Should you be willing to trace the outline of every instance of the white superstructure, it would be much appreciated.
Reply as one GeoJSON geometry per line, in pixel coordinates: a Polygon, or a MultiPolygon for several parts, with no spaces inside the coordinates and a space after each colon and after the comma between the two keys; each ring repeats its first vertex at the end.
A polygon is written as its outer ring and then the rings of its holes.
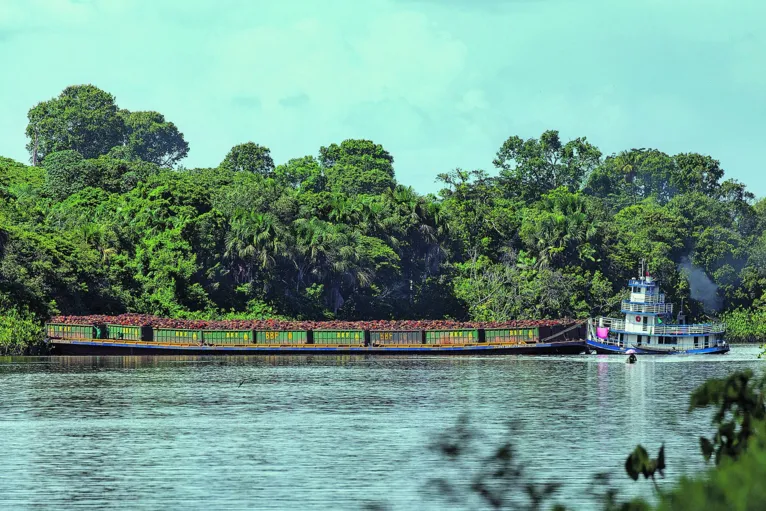
{"type": "Polygon", "coordinates": [[[589,321],[588,332],[588,341],[592,346],[606,350],[623,351],[630,349],[652,352],[667,351],[700,352],[726,346],[723,337],[726,325],[722,323],[694,324],[686,324],[679,312],[677,323],[672,324],[673,304],[665,303],[665,297],[654,278],[644,271],[643,264],[639,278],[630,280],[628,284],[630,288],[630,299],[621,301],[622,318],[598,317],[589,321]]]}

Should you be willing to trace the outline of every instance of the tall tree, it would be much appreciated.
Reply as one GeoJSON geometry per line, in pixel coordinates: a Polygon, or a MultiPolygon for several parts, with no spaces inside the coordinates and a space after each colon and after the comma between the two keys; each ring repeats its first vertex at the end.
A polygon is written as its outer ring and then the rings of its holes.
{"type": "Polygon", "coordinates": [[[319,192],[325,189],[326,179],[323,174],[322,169],[317,159],[312,156],[306,156],[301,158],[296,158],[290,159],[287,163],[277,166],[274,173],[277,180],[281,185],[305,191],[319,192]]]}
{"type": "Polygon", "coordinates": [[[331,190],[351,194],[379,194],[395,187],[393,163],[393,157],[380,145],[368,140],[360,140],[348,139],[341,143],[320,148],[320,155],[319,160],[327,177],[328,185],[331,190]]]}
{"type": "Polygon", "coordinates": [[[232,171],[239,172],[244,171],[267,176],[272,174],[275,167],[269,148],[252,142],[236,145],[231,149],[219,166],[220,168],[232,171]]]}
{"type": "Polygon", "coordinates": [[[158,112],[148,111],[130,112],[123,109],[120,114],[125,125],[125,137],[124,144],[113,151],[113,156],[118,156],[124,159],[137,160],[153,163],[161,167],[171,168],[188,155],[189,147],[183,135],[173,123],[166,121],[164,116],[158,112]]]}
{"type": "Polygon", "coordinates": [[[120,144],[126,131],[123,118],[119,115],[114,96],[92,85],[69,86],[56,98],[39,103],[28,112],[29,122],[26,129],[26,134],[29,139],[27,146],[32,162],[36,164],[44,159],[49,153],[65,150],[73,150],[78,152],[85,158],[94,158],[107,153],[112,148],[120,144]]]}
{"type": "Polygon", "coordinates": [[[676,193],[700,192],[710,196],[715,195],[720,187],[719,181],[723,176],[724,172],[720,166],[720,162],[709,156],[703,155],[696,153],[682,153],[674,156],[673,159],[675,166],[672,178],[672,183],[676,189],[676,193]]]}
{"type": "Polygon", "coordinates": [[[671,156],[659,150],[642,148],[625,151],[608,157],[590,176],[585,187],[586,192],[607,199],[614,210],[618,210],[626,206],[634,204],[649,197],[653,197],[663,205],[678,194],[698,192],[711,197],[719,196],[721,187],[719,181],[724,174],[718,161],[706,156],[695,153],[683,153],[671,156]]]}
{"type": "Polygon", "coordinates": [[[517,136],[513,136],[506,140],[498,152],[493,163],[500,171],[501,181],[509,195],[519,197],[525,200],[534,200],[544,193],[564,185],[571,191],[577,191],[586,177],[600,162],[601,152],[583,137],[562,144],[557,130],[550,130],[543,133],[540,138],[524,140],[517,136]]]}

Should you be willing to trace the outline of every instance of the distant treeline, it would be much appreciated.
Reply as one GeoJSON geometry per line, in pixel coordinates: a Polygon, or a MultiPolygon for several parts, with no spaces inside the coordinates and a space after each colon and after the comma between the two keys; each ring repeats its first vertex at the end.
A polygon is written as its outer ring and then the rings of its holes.
{"type": "Polygon", "coordinates": [[[674,303],[683,298],[688,319],[702,319],[716,307],[723,311],[766,309],[766,200],[757,201],[741,182],[725,178],[718,160],[695,152],[670,155],[656,149],[632,149],[606,156],[583,137],[563,142],[556,131],[547,131],[536,138],[509,137],[498,150],[492,171],[455,169],[437,176],[444,188],[436,195],[423,195],[396,182],[393,155],[370,140],[346,140],[319,148],[318,154],[298,157],[276,166],[268,148],[250,141],[233,147],[216,168],[186,169],[179,165],[190,149],[178,127],[157,112],[132,112],[118,108],[114,96],[91,85],[67,87],[59,96],[31,108],[27,130],[30,165],[0,158],[0,309],[7,312],[0,326],[0,345],[12,335],[1,325],[43,319],[53,314],[113,314],[132,312],[182,318],[285,317],[300,319],[437,319],[488,321],[511,319],[577,317],[616,311],[626,279],[636,274],[638,260],[644,257],[674,303]],[[690,289],[689,270],[702,274],[705,281],[690,289]]]}

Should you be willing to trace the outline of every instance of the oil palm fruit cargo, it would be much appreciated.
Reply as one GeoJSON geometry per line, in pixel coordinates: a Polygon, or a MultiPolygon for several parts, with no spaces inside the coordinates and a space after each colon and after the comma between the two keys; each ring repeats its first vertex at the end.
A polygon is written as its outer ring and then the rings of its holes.
{"type": "Polygon", "coordinates": [[[220,330],[224,331],[243,330],[278,331],[307,331],[311,330],[344,331],[362,330],[367,331],[446,331],[482,329],[516,329],[547,328],[569,326],[578,321],[570,319],[540,320],[516,320],[501,322],[461,322],[450,320],[374,320],[352,321],[296,321],[274,320],[196,320],[174,319],[138,314],[123,314],[115,316],[94,315],[84,316],[57,316],[51,319],[51,323],[66,325],[99,325],[142,326],[162,329],[205,330],[220,330]]]}

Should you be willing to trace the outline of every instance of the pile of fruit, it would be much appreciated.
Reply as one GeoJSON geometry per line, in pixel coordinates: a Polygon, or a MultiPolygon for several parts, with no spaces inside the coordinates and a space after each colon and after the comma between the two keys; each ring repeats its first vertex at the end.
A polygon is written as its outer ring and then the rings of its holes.
{"type": "Polygon", "coordinates": [[[417,330],[449,330],[481,328],[487,329],[498,328],[530,328],[574,325],[577,321],[570,319],[544,320],[518,320],[502,322],[460,322],[449,320],[380,320],[358,321],[294,321],[272,320],[222,320],[218,321],[173,319],[141,314],[122,314],[115,316],[94,315],[84,316],[57,316],[52,318],[50,322],[77,325],[115,324],[125,326],[147,326],[163,329],[244,330],[267,330],[271,331],[288,330],[296,331],[315,330],[392,330],[396,331],[417,330]]]}

